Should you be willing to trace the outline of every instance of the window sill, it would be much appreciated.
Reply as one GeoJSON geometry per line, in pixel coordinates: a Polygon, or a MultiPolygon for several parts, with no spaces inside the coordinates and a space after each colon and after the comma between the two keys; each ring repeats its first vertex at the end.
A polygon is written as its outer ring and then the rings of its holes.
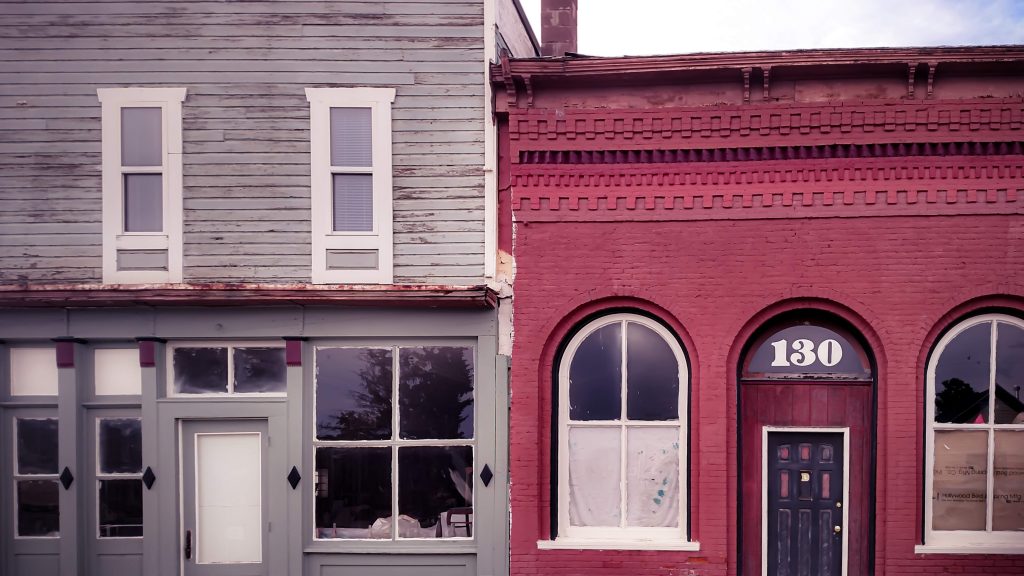
{"type": "Polygon", "coordinates": [[[996,555],[1019,555],[1024,554],[1024,545],[993,544],[989,545],[984,544],[964,545],[915,545],[914,550],[915,554],[973,554],[996,555]]]}
{"type": "Polygon", "coordinates": [[[601,540],[560,538],[556,540],[537,540],[537,549],[542,550],[649,550],[672,551],[688,551],[695,552],[700,550],[699,542],[675,541],[653,541],[601,540]]]}
{"type": "Polygon", "coordinates": [[[379,554],[473,554],[477,552],[476,545],[466,540],[451,542],[397,542],[389,540],[376,543],[356,540],[337,540],[333,541],[317,541],[307,544],[304,548],[304,552],[308,554],[329,554],[352,553],[379,554]]]}

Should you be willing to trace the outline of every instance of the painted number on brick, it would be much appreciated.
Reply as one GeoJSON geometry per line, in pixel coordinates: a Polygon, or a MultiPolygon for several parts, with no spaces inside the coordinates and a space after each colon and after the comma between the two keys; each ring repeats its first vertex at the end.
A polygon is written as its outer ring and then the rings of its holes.
{"type": "Polygon", "coordinates": [[[806,339],[797,339],[791,343],[783,339],[771,343],[774,349],[773,367],[789,367],[793,365],[800,367],[805,367],[818,362],[827,367],[832,367],[838,364],[843,356],[843,348],[835,339],[827,339],[816,345],[813,341],[806,339]]]}

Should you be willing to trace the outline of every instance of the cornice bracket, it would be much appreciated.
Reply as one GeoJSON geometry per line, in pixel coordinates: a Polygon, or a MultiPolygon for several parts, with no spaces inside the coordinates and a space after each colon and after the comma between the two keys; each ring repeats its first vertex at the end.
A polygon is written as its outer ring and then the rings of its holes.
{"type": "Polygon", "coordinates": [[[743,77],[743,102],[750,104],[750,77],[752,68],[748,67],[741,68],[741,70],[743,77]]]}
{"type": "Polygon", "coordinates": [[[915,83],[916,71],[918,66],[918,62],[908,62],[908,74],[907,99],[914,99],[915,93],[915,83]]]}
{"type": "Polygon", "coordinates": [[[770,76],[771,66],[766,66],[762,68],[763,76],[763,100],[767,102],[770,98],[770,76]]]}
{"type": "Polygon", "coordinates": [[[933,88],[935,73],[937,68],[938,62],[928,62],[927,92],[926,97],[929,99],[933,98],[933,88]]]}

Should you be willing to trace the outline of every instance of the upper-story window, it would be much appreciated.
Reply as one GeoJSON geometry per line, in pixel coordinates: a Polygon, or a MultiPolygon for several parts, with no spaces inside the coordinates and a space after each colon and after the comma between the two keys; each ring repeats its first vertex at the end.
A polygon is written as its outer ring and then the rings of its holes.
{"type": "Polygon", "coordinates": [[[1024,552],[1021,536],[1024,525],[1024,389],[1024,321],[1008,315],[988,314],[967,319],[954,326],[940,340],[930,358],[927,371],[927,423],[925,521],[926,527],[925,542],[928,546],[1006,549],[1005,551],[1024,552]]]}
{"type": "Polygon", "coordinates": [[[97,90],[102,105],[103,279],[105,283],[173,283],[182,281],[182,146],[181,105],[186,93],[186,88],[110,88],[97,90]]]}
{"type": "Polygon", "coordinates": [[[393,282],[391,119],[391,105],[396,94],[393,88],[306,88],[311,111],[312,283],[367,283],[384,284],[393,282]]]}
{"type": "Polygon", "coordinates": [[[556,545],[588,547],[594,543],[610,548],[625,547],[678,548],[686,545],[687,489],[687,362],[679,343],[668,329],[647,317],[631,314],[611,314],[588,323],[568,342],[558,368],[558,524],[556,545]]]}

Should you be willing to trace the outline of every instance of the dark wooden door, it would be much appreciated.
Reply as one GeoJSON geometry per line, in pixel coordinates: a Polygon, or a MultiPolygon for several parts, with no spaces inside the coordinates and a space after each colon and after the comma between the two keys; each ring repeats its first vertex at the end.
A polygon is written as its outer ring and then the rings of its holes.
{"type": "Polygon", "coordinates": [[[771,576],[841,576],[842,569],[843,493],[843,434],[830,432],[769,432],[767,446],[767,523],[768,527],[767,574],[771,576]]]}

